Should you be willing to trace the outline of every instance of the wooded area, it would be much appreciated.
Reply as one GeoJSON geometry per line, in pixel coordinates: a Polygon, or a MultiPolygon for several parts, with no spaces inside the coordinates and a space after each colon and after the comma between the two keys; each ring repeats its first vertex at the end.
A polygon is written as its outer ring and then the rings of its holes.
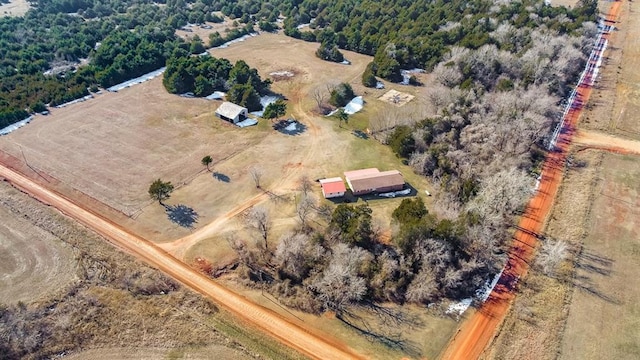
{"type": "MultiPolygon", "coordinates": [[[[545,6],[539,1],[529,0],[500,5],[486,0],[425,1],[343,1],[338,4],[327,0],[278,0],[272,1],[186,0],[114,0],[105,2],[92,0],[39,0],[24,17],[0,17],[0,125],[6,125],[19,120],[43,104],[57,105],[86,95],[100,86],[109,86],[161,67],[177,47],[190,51],[193,45],[176,38],[174,30],[187,24],[220,21],[217,11],[246,25],[223,35],[215,33],[209,40],[209,46],[215,46],[253,30],[254,22],[259,22],[261,28],[272,30],[279,16],[285,16],[284,26],[286,34],[325,44],[318,53],[324,58],[336,61],[342,56],[334,46],[375,56],[372,74],[398,82],[400,68],[420,68],[433,69],[453,44],[474,50],[488,44],[498,45],[498,40],[489,35],[505,22],[522,32],[543,26],[558,34],[577,34],[585,20],[595,20],[596,0],[584,0],[574,9],[545,6]],[[310,23],[311,32],[300,32],[296,25],[310,23]],[[89,65],[81,65],[82,59],[89,59],[89,65]]],[[[525,43],[518,48],[506,41],[500,47],[521,57],[529,44],[525,43]]]]}

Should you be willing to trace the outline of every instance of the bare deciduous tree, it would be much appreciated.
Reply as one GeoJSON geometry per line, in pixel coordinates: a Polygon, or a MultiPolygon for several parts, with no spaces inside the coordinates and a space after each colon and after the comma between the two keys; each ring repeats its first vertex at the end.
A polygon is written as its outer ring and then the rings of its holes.
{"type": "Polygon", "coordinates": [[[264,243],[264,248],[268,253],[268,238],[269,232],[271,228],[271,220],[268,211],[263,207],[253,207],[248,213],[246,217],[246,224],[251,228],[257,231],[261,237],[264,243]]]}
{"type": "Polygon", "coordinates": [[[246,265],[251,267],[257,262],[254,255],[248,248],[245,242],[239,239],[233,235],[229,235],[226,239],[232,249],[235,251],[238,256],[240,261],[246,265]]]}
{"type": "Polygon", "coordinates": [[[484,179],[481,184],[479,193],[473,201],[469,203],[468,209],[478,214],[484,223],[499,224],[507,224],[513,214],[524,206],[526,202],[531,196],[533,188],[533,179],[523,171],[515,168],[511,168],[499,172],[484,179]]]}
{"type": "Polygon", "coordinates": [[[312,198],[308,195],[303,195],[296,207],[296,212],[303,228],[307,228],[307,220],[313,209],[315,205],[315,203],[312,198]]]}
{"type": "Polygon", "coordinates": [[[434,70],[432,74],[439,83],[449,88],[459,85],[463,78],[462,74],[455,64],[453,66],[449,65],[445,65],[444,63],[440,63],[434,70]]]}
{"type": "Polygon", "coordinates": [[[351,247],[342,243],[334,245],[333,252],[333,256],[329,265],[319,277],[310,285],[310,289],[315,292],[325,308],[336,312],[339,317],[348,306],[361,301],[367,290],[366,280],[360,274],[362,267],[371,262],[372,258],[371,254],[359,247],[351,247]]]}
{"type": "Polygon", "coordinates": [[[264,174],[264,170],[259,166],[258,165],[254,165],[249,168],[249,173],[256,186],[256,188],[260,188],[261,186],[261,180],[264,174]]]}
{"type": "Polygon", "coordinates": [[[436,275],[430,267],[424,266],[418,273],[409,286],[406,292],[406,297],[407,301],[417,303],[427,303],[433,301],[438,295],[438,287],[436,275]]]}
{"type": "Polygon", "coordinates": [[[303,195],[307,195],[312,189],[312,183],[308,176],[304,175],[300,177],[298,189],[302,192],[303,195]]]}
{"type": "Polygon", "coordinates": [[[398,124],[396,110],[388,107],[385,107],[375,113],[370,119],[369,127],[372,134],[374,134],[392,129],[398,124]]]}
{"type": "Polygon", "coordinates": [[[319,86],[315,88],[314,88],[311,95],[315,102],[316,102],[317,108],[319,112],[323,112],[324,107],[325,107],[328,96],[328,94],[326,90],[319,86]]]}
{"type": "Polygon", "coordinates": [[[549,276],[555,276],[559,265],[568,257],[568,246],[565,241],[559,240],[547,239],[542,245],[536,258],[536,265],[541,269],[543,273],[549,276]]]}
{"type": "Polygon", "coordinates": [[[315,263],[320,262],[325,256],[325,249],[318,244],[313,242],[306,233],[289,233],[282,236],[275,252],[275,262],[279,269],[294,279],[299,281],[305,278],[315,263]]]}

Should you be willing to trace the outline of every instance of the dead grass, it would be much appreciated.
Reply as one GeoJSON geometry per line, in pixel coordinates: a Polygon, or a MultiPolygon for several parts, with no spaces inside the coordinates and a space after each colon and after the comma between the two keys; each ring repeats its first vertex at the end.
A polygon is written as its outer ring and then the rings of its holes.
{"type": "MultiPolygon", "coordinates": [[[[224,37],[226,34],[225,30],[234,28],[233,21],[228,18],[224,18],[226,19],[221,23],[205,22],[203,25],[212,27],[210,29],[206,29],[198,25],[187,26],[183,29],[176,29],[176,35],[186,40],[187,41],[191,41],[197,34],[203,42],[206,47],[209,41],[209,35],[213,33],[218,32],[224,37]]],[[[217,14],[222,17],[225,16],[221,13],[217,14]]]]}
{"type": "Polygon", "coordinates": [[[213,112],[220,102],[201,99],[185,99],[167,93],[161,85],[161,78],[153,80],[116,93],[105,93],[92,100],[55,110],[48,116],[39,116],[27,127],[0,139],[0,148],[19,158],[25,158],[29,164],[127,214],[135,214],[150,203],[147,192],[149,182],[159,177],[170,181],[179,186],[188,181],[202,170],[200,159],[208,153],[214,158],[214,164],[229,157],[260,139],[257,131],[244,131],[241,136],[231,135],[241,130],[214,119],[213,112]]]}
{"type": "MultiPolygon", "coordinates": [[[[189,234],[192,229],[181,227],[169,221],[165,209],[148,199],[147,189],[150,182],[157,178],[171,181],[178,187],[167,204],[188,206],[197,214],[195,229],[225,214],[239,203],[258,194],[247,172],[248,168],[257,164],[265,169],[264,187],[279,194],[291,193],[300,174],[313,178],[340,174],[366,163],[382,168],[397,168],[399,164],[389,149],[372,140],[362,140],[334,126],[335,120],[311,115],[310,111],[314,106],[309,91],[316,87],[346,81],[351,83],[357,91],[361,91],[360,75],[372,57],[349,52],[344,53],[353,64],[348,66],[319,60],[314,54],[317,45],[275,34],[263,34],[227,48],[211,50],[213,56],[226,57],[233,61],[243,59],[264,74],[287,69],[297,74],[291,80],[274,83],[273,89],[289,98],[288,113],[301,120],[308,128],[299,136],[289,136],[273,131],[266,120],[254,128],[238,129],[213,117],[213,113],[219,102],[200,99],[187,99],[168,94],[162,86],[160,78],[114,93],[104,93],[89,101],[53,111],[48,117],[40,116],[28,126],[0,139],[0,148],[33,167],[58,179],[64,184],[129,215],[132,219],[109,217],[147,238],[160,242],[168,241],[189,234]],[[228,181],[217,181],[200,166],[200,159],[207,154],[214,158],[213,170],[226,176],[228,181]],[[386,160],[376,162],[373,156],[386,160]]],[[[353,116],[354,124],[366,128],[369,116],[384,104],[375,99],[387,90],[378,90],[365,93],[365,110],[353,116]]],[[[411,92],[421,88],[405,87],[411,92]]],[[[411,171],[405,166],[403,173],[411,171]]]]}
{"type": "Polygon", "coordinates": [[[221,312],[209,301],[178,285],[163,275],[113,248],[102,239],[53,210],[4,184],[0,184],[3,196],[1,209],[8,209],[28,223],[26,227],[33,227],[58,238],[74,249],[76,270],[78,281],[60,287],[39,300],[1,308],[0,331],[3,335],[0,353],[9,358],[49,358],[63,353],[68,354],[90,349],[119,348],[123,349],[164,348],[169,357],[178,358],[185,354],[202,354],[201,349],[207,347],[233,358],[254,358],[261,354],[273,358],[298,358],[290,350],[254,331],[238,327],[228,314],[221,312]]]}
{"type": "MultiPolygon", "coordinates": [[[[533,266],[526,279],[520,283],[520,291],[497,337],[487,352],[486,359],[556,359],[559,351],[572,293],[571,275],[552,278],[544,275],[533,266]]],[[[586,168],[574,168],[566,173],[544,234],[549,237],[566,241],[575,249],[579,247],[586,235],[592,211],[591,204],[598,185],[598,180],[602,155],[595,151],[585,151],[574,155],[576,163],[582,161],[588,164],[586,168]]],[[[560,274],[572,274],[571,264],[566,263],[560,274]]]]}
{"type": "MultiPolygon", "coordinates": [[[[157,242],[166,242],[197,231],[201,227],[219,219],[224,220],[214,233],[206,235],[186,253],[185,261],[201,256],[215,264],[226,262],[233,256],[224,237],[229,232],[250,238],[237,216],[226,216],[234,208],[260,194],[248,173],[249,167],[258,165],[264,169],[262,189],[295,200],[298,177],[305,175],[312,179],[341,175],[344,171],[365,167],[400,170],[409,184],[423,194],[429,186],[426,179],[416,175],[393,154],[390,148],[372,139],[360,139],[351,132],[355,129],[366,129],[369,117],[384,106],[393,106],[376,100],[387,90],[364,89],[359,78],[372,57],[345,52],[352,65],[347,66],[323,61],[314,56],[317,45],[274,34],[263,34],[227,48],[212,50],[212,55],[233,60],[243,59],[262,74],[287,69],[297,74],[292,79],[273,83],[273,90],[286,96],[289,101],[288,113],[306,125],[306,131],[296,136],[288,136],[272,130],[265,120],[255,127],[240,130],[212,117],[217,103],[199,99],[186,99],[167,94],[158,79],[112,94],[103,94],[90,101],[54,111],[49,118],[39,117],[35,122],[0,140],[0,148],[21,159],[21,147],[30,165],[53,175],[63,182],[113,206],[133,213],[133,219],[115,219],[127,228],[157,242]],[[313,88],[343,81],[350,82],[358,93],[365,95],[365,109],[352,117],[353,121],[341,129],[334,120],[312,114],[314,102],[308,95],[313,88]],[[146,199],[149,182],[159,177],[179,185],[166,204],[188,206],[198,214],[194,229],[180,227],[169,221],[163,207],[146,199]],[[208,154],[214,157],[213,171],[225,175],[226,181],[216,180],[200,166],[200,159],[208,154]]],[[[439,353],[455,326],[454,321],[429,315],[421,328],[403,328],[422,355],[431,356],[439,353]]],[[[269,200],[261,205],[271,207],[274,216],[273,249],[280,235],[296,226],[294,201],[279,203],[269,200]]],[[[402,199],[373,199],[369,201],[375,218],[388,228],[391,213],[402,199]]],[[[341,340],[360,344],[358,348],[384,348],[365,337],[355,337],[353,330],[340,328],[341,340]]],[[[216,330],[223,326],[226,335],[244,332],[242,325],[228,326],[215,323],[216,330]]],[[[114,297],[124,301],[130,301],[121,292],[92,293],[90,297],[114,297]]],[[[320,327],[330,333],[343,324],[334,319],[320,327]]],[[[401,353],[395,350],[379,350],[392,359],[401,353]]],[[[413,94],[424,89],[397,86],[413,94]]],[[[258,347],[259,352],[277,353],[269,348],[258,347]]],[[[314,194],[320,199],[320,187],[315,183],[314,194]]],[[[130,346],[153,346],[153,343],[135,343],[130,346]]],[[[310,316],[307,324],[315,324],[317,318],[310,316]]],[[[416,316],[425,309],[416,309],[411,313],[416,316]]],[[[262,341],[248,339],[251,344],[262,341]]]]}
{"type": "Polygon", "coordinates": [[[635,2],[623,2],[619,22],[615,24],[618,29],[612,35],[602,71],[596,86],[596,90],[590,101],[592,109],[584,118],[583,127],[633,139],[640,140],[640,124],[637,120],[636,114],[640,111],[640,45],[637,40],[640,36],[640,18],[636,15],[640,10],[640,5],[635,2]]]}
{"type": "Polygon", "coordinates": [[[637,228],[640,224],[640,159],[635,157],[607,154],[604,160],[593,209],[586,228],[588,235],[584,241],[575,276],[577,285],[574,291],[562,344],[560,358],[571,359],[600,359],[604,358],[627,359],[636,359],[640,357],[640,304],[637,300],[640,295],[640,281],[637,276],[640,271],[640,232],[637,228]]]}
{"type": "Polygon", "coordinates": [[[87,350],[73,354],[69,356],[65,356],[65,359],[74,360],[92,359],[93,360],[108,360],[115,359],[128,360],[151,359],[206,359],[227,360],[246,359],[251,358],[240,352],[221,346],[211,345],[213,346],[195,347],[190,347],[170,349],[166,348],[117,348],[111,347],[87,350]]]}
{"type": "Polygon", "coordinates": [[[30,8],[30,3],[26,0],[11,0],[8,4],[4,4],[0,5],[0,17],[7,16],[17,16],[15,17],[23,16],[30,8]]]}
{"type": "Polygon", "coordinates": [[[19,302],[28,302],[48,296],[51,292],[63,287],[76,280],[74,255],[71,247],[52,234],[34,226],[5,205],[18,191],[3,185],[0,190],[0,254],[0,304],[15,304],[19,302]]]}
{"type": "Polygon", "coordinates": [[[301,322],[305,324],[313,324],[313,330],[328,334],[342,341],[348,346],[370,359],[399,359],[403,358],[422,359],[435,359],[454,333],[458,325],[454,319],[441,315],[440,309],[430,310],[420,306],[407,305],[400,307],[394,305],[384,304],[392,309],[401,313],[404,318],[395,322],[389,317],[384,317],[364,308],[352,309],[355,316],[348,319],[353,325],[372,332],[377,335],[365,335],[360,331],[340,320],[332,313],[326,313],[318,316],[287,308],[280,304],[276,298],[269,293],[258,290],[249,290],[238,284],[233,276],[223,280],[228,286],[242,292],[254,302],[281,314],[295,322],[301,322]]]}

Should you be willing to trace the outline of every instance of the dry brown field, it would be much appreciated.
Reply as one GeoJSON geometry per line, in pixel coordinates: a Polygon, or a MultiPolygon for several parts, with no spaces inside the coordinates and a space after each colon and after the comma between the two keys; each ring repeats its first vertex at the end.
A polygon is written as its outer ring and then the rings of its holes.
{"type": "Polygon", "coordinates": [[[596,130],[629,139],[640,140],[640,123],[637,119],[637,115],[640,110],[640,72],[638,68],[640,64],[640,44],[638,40],[640,36],[640,6],[637,2],[625,1],[622,5],[619,21],[615,25],[618,29],[613,33],[607,56],[596,86],[597,91],[592,98],[592,109],[581,124],[584,129],[596,130]]]}
{"type": "Polygon", "coordinates": [[[0,5],[0,17],[7,16],[23,16],[30,8],[30,3],[26,0],[11,0],[8,4],[4,4],[0,5]]]}
{"type": "Polygon", "coordinates": [[[14,212],[10,206],[15,206],[14,196],[20,192],[3,184],[0,189],[0,254],[0,304],[15,304],[19,302],[30,302],[45,297],[76,280],[74,255],[71,247],[60,239],[49,232],[35,226],[14,212]]]}
{"type": "Polygon", "coordinates": [[[81,360],[85,359],[100,360],[110,360],[114,359],[127,360],[145,360],[168,359],[201,360],[207,359],[226,360],[237,360],[248,359],[252,358],[238,351],[220,346],[213,345],[199,348],[192,348],[188,347],[175,349],[159,348],[115,348],[111,347],[105,348],[93,349],[80,352],[65,357],[65,359],[72,360],[81,360]]]}
{"type": "Polygon", "coordinates": [[[574,289],[560,353],[560,359],[639,359],[640,353],[640,279],[637,275],[640,271],[640,191],[640,157],[608,154],[604,158],[598,181],[593,208],[586,226],[587,235],[577,259],[577,268],[574,276],[576,285],[574,289]]]}
{"type": "MultiPolygon", "coordinates": [[[[640,157],[636,155],[619,155],[596,149],[610,149],[615,152],[635,151],[640,134],[636,114],[640,103],[638,59],[640,46],[637,41],[640,30],[639,8],[635,2],[624,2],[617,31],[612,36],[604,67],[579,128],[586,130],[579,133],[573,155],[573,163],[580,166],[567,168],[566,175],[544,235],[567,241],[571,246],[570,258],[561,267],[560,273],[553,277],[546,276],[535,268],[521,284],[520,293],[496,340],[484,356],[489,359],[637,359],[640,355],[640,311],[636,301],[640,287],[636,275],[640,270],[638,260],[640,246],[638,202],[640,157]]],[[[601,1],[600,7],[611,5],[601,1]]]]}
{"type": "MultiPolygon", "coordinates": [[[[556,359],[562,342],[562,337],[572,292],[570,279],[573,266],[569,261],[562,266],[559,276],[551,277],[544,275],[536,266],[532,267],[527,277],[520,282],[519,293],[496,338],[486,354],[485,359],[556,359]]],[[[587,163],[585,168],[572,168],[566,172],[547,226],[543,235],[568,242],[575,250],[586,236],[588,224],[592,210],[591,205],[596,188],[598,176],[603,156],[596,151],[588,150],[574,155],[575,161],[587,163]]]]}
{"type": "MultiPolygon", "coordinates": [[[[361,94],[360,75],[371,58],[350,52],[345,54],[353,63],[349,66],[326,62],[316,58],[314,54],[317,45],[274,34],[263,34],[227,48],[211,51],[215,56],[228,58],[233,61],[243,59],[264,74],[284,69],[294,70],[296,77],[274,83],[273,90],[289,98],[289,114],[304,122],[307,130],[296,136],[289,136],[272,130],[268,121],[262,121],[258,127],[239,129],[214,117],[213,112],[220,102],[201,99],[188,99],[169,94],[163,89],[160,78],[114,93],[104,93],[89,101],[54,110],[50,116],[39,116],[28,126],[0,139],[0,149],[70,186],[128,215],[133,219],[118,220],[144,236],[159,242],[166,242],[189,234],[196,229],[226,214],[233,208],[259,194],[247,173],[249,167],[258,165],[265,170],[264,187],[280,195],[293,192],[299,177],[304,174],[312,178],[340,175],[343,171],[364,166],[376,166],[382,169],[399,168],[415,188],[427,188],[426,180],[412,174],[410,169],[399,162],[387,147],[372,140],[360,139],[351,134],[349,126],[340,129],[333,119],[317,116],[310,111],[314,106],[309,90],[348,80],[361,94]],[[189,206],[197,215],[193,228],[180,227],[168,220],[165,208],[149,200],[147,192],[149,183],[158,177],[170,181],[178,187],[167,204],[189,206]],[[214,158],[212,170],[225,175],[228,181],[217,181],[200,165],[200,159],[208,154],[214,158]]],[[[384,90],[367,92],[365,110],[352,117],[352,125],[364,124],[373,111],[387,105],[376,99],[384,90]]],[[[402,87],[415,92],[420,88],[402,87]]]]}
{"type": "MultiPolygon", "coordinates": [[[[2,283],[0,330],[2,337],[0,351],[5,358],[37,359],[59,357],[64,354],[77,358],[131,358],[244,359],[257,358],[259,354],[268,358],[299,359],[299,355],[257,332],[246,329],[227,313],[218,309],[206,299],[175,283],[162,274],[110,245],[103,239],[56,211],[1,181],[0,186],[2,220],[13,221],[12,217],[19,218],[21,223],[9,222],[16,235],[38,236],[56,245],[56,240],[74,251],[65,259],[72,264],[63,275],[45,259],[39,257],[33,267],[39,272],[60,276],[60,280],[50,279],[52,288],[39,284],[39,274],[34,274],[33,279],[24,279],[24,286],[33,285],[32,297],[17,303],[13,300],[5,303],[5,295],[25,296],[18,290],[25,290],[19,285],[7,292],[2,283]],[[62,282],[66,276],[73,275],[73,281],[62,282]],[[9,212],[11,216],[5,217],[3,212],[9,212]]],[[[38,243],[38,239],[28,237],[28,241],[38,243]]],[[[0,239],[7,240],[3,231],[0,239]]]]}
{"type": "Polygon", "coordinates": [[[28,164],[93,197],[129,215],[134,214],[150,203],[147,192],[148,185],[153,179],[160,178],[172,181],[178,186],[201,171],[200,158],[210,152],[215,162],[229,157],[258,140],[257,132],[245,132],[242,137],[230,137],[227,133],[237,131],[232,125],[213,120],[212,114],[218,103],[200,99],[187,99],[168,94],[162,86],[160,77],[151,81],[114,93],[105,92],[88,101],[53,110],[51,115],[38,117],[28,126],[0,139],[0,149],[25,160],[28,164]]]}

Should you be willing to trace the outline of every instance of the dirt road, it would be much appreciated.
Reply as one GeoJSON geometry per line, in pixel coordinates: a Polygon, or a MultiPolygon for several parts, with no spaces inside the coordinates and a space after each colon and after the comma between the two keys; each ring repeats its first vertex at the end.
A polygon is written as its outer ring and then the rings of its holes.
{"type": "MultiPolygon", "coordinates": [[[[243,201],[226,213],[205,226],[186,236],[171,242],[159,244],[158,246],[179,259],[187,261],[184,256],[190,248],[202,240],[220,233],[228,221],[239,215],[246,210],[263,202],[269,199],[269,195],[265,191],[243,201]]],[[[302,101],[307,94],[308,89],[298,89],[290,97],[290,101],[294,103],[294,112],[295,118],[302,122],[310,130],[311,136],[306,144],[305,148],[300,151],[305,153],[300,162],[304,164],[310,164],[310,160],[318,157],[320,152],[324,150],[327,143],[331,141],[331,134],[327,131],[314,123],[314,119],[305,110],[303,106],[302,101]]],[[[270,190],[276,193],[284,192],[288,189],[293,188],[298,180],[304,173],[304,169],[298,167],[289,169],[288,173],[281,176],[277,182],[270,187],[270,190]]]]}
{"type": "MultiPolygon", "coordinates": [[[[530,261],[533,259],[538,241],[538,236],[543,229],[548,214],[552,206],[562,179],[566,157],[578,121],[582,113],[582,106],[572,107],[566,116],[564,125],[558,139],[555,151],[549,153],[544,163],[538,190],[529,203],[526,211],[517,227],[506,268],[487,301],[468,319],[464,322],[442,355],[441,359],[458,359],[465,360],[478,359],[492,340],[498,328],[503,321],[515,296],[515,291],[518,279],[525,276],[528,270],[530,261]]],[[[593,87],[580,85],[577,89],[577,97],[584,105],[588,102],[593,87]]],[[[613,3],[607,17],[609,21],[616,20],[621,2],[613,3]]]]}
{"type": "Polygon", "coordinates": [[[200,241],[209,237],[213,236],[221,231],[221,226],[231,219],[253,206],[257,205],[263,201],[268,200],[268,195],[263,192],[244,201],[225,214],[191,234],[171,242],[158,244],[160,248],[168,252],[177,258],[183,260],[188,250],[194,245],[200,241]]]}
{"type": "Polygon", "coordinates": [[[288,321],[271,311],[255,304],[209,279],[167,253],[149,241],[133,235],[117,225],[95,214],[80,207],[61,195],[40,185],[0,164],[0,176],[18,188],[44,203],[52,206],[103,236],[116,246],[131,253],[192,289],[210,298],[218,305],[224,308],[285,344],[312,358],[321,359],[358,359],[363,357],[345,346],[324,336],[316,335],[298,324],[288,321]]]}
{"type": "Polygon", "coordinates": [[[585,131],[581,130],[576,133],[574,140],[574,142],[578,144],[583,145],[587,148],[593,148],[623,154],[636,154],[640,155],[640,141],[625,139],[615,136],[593,131],[585,131]]]}

